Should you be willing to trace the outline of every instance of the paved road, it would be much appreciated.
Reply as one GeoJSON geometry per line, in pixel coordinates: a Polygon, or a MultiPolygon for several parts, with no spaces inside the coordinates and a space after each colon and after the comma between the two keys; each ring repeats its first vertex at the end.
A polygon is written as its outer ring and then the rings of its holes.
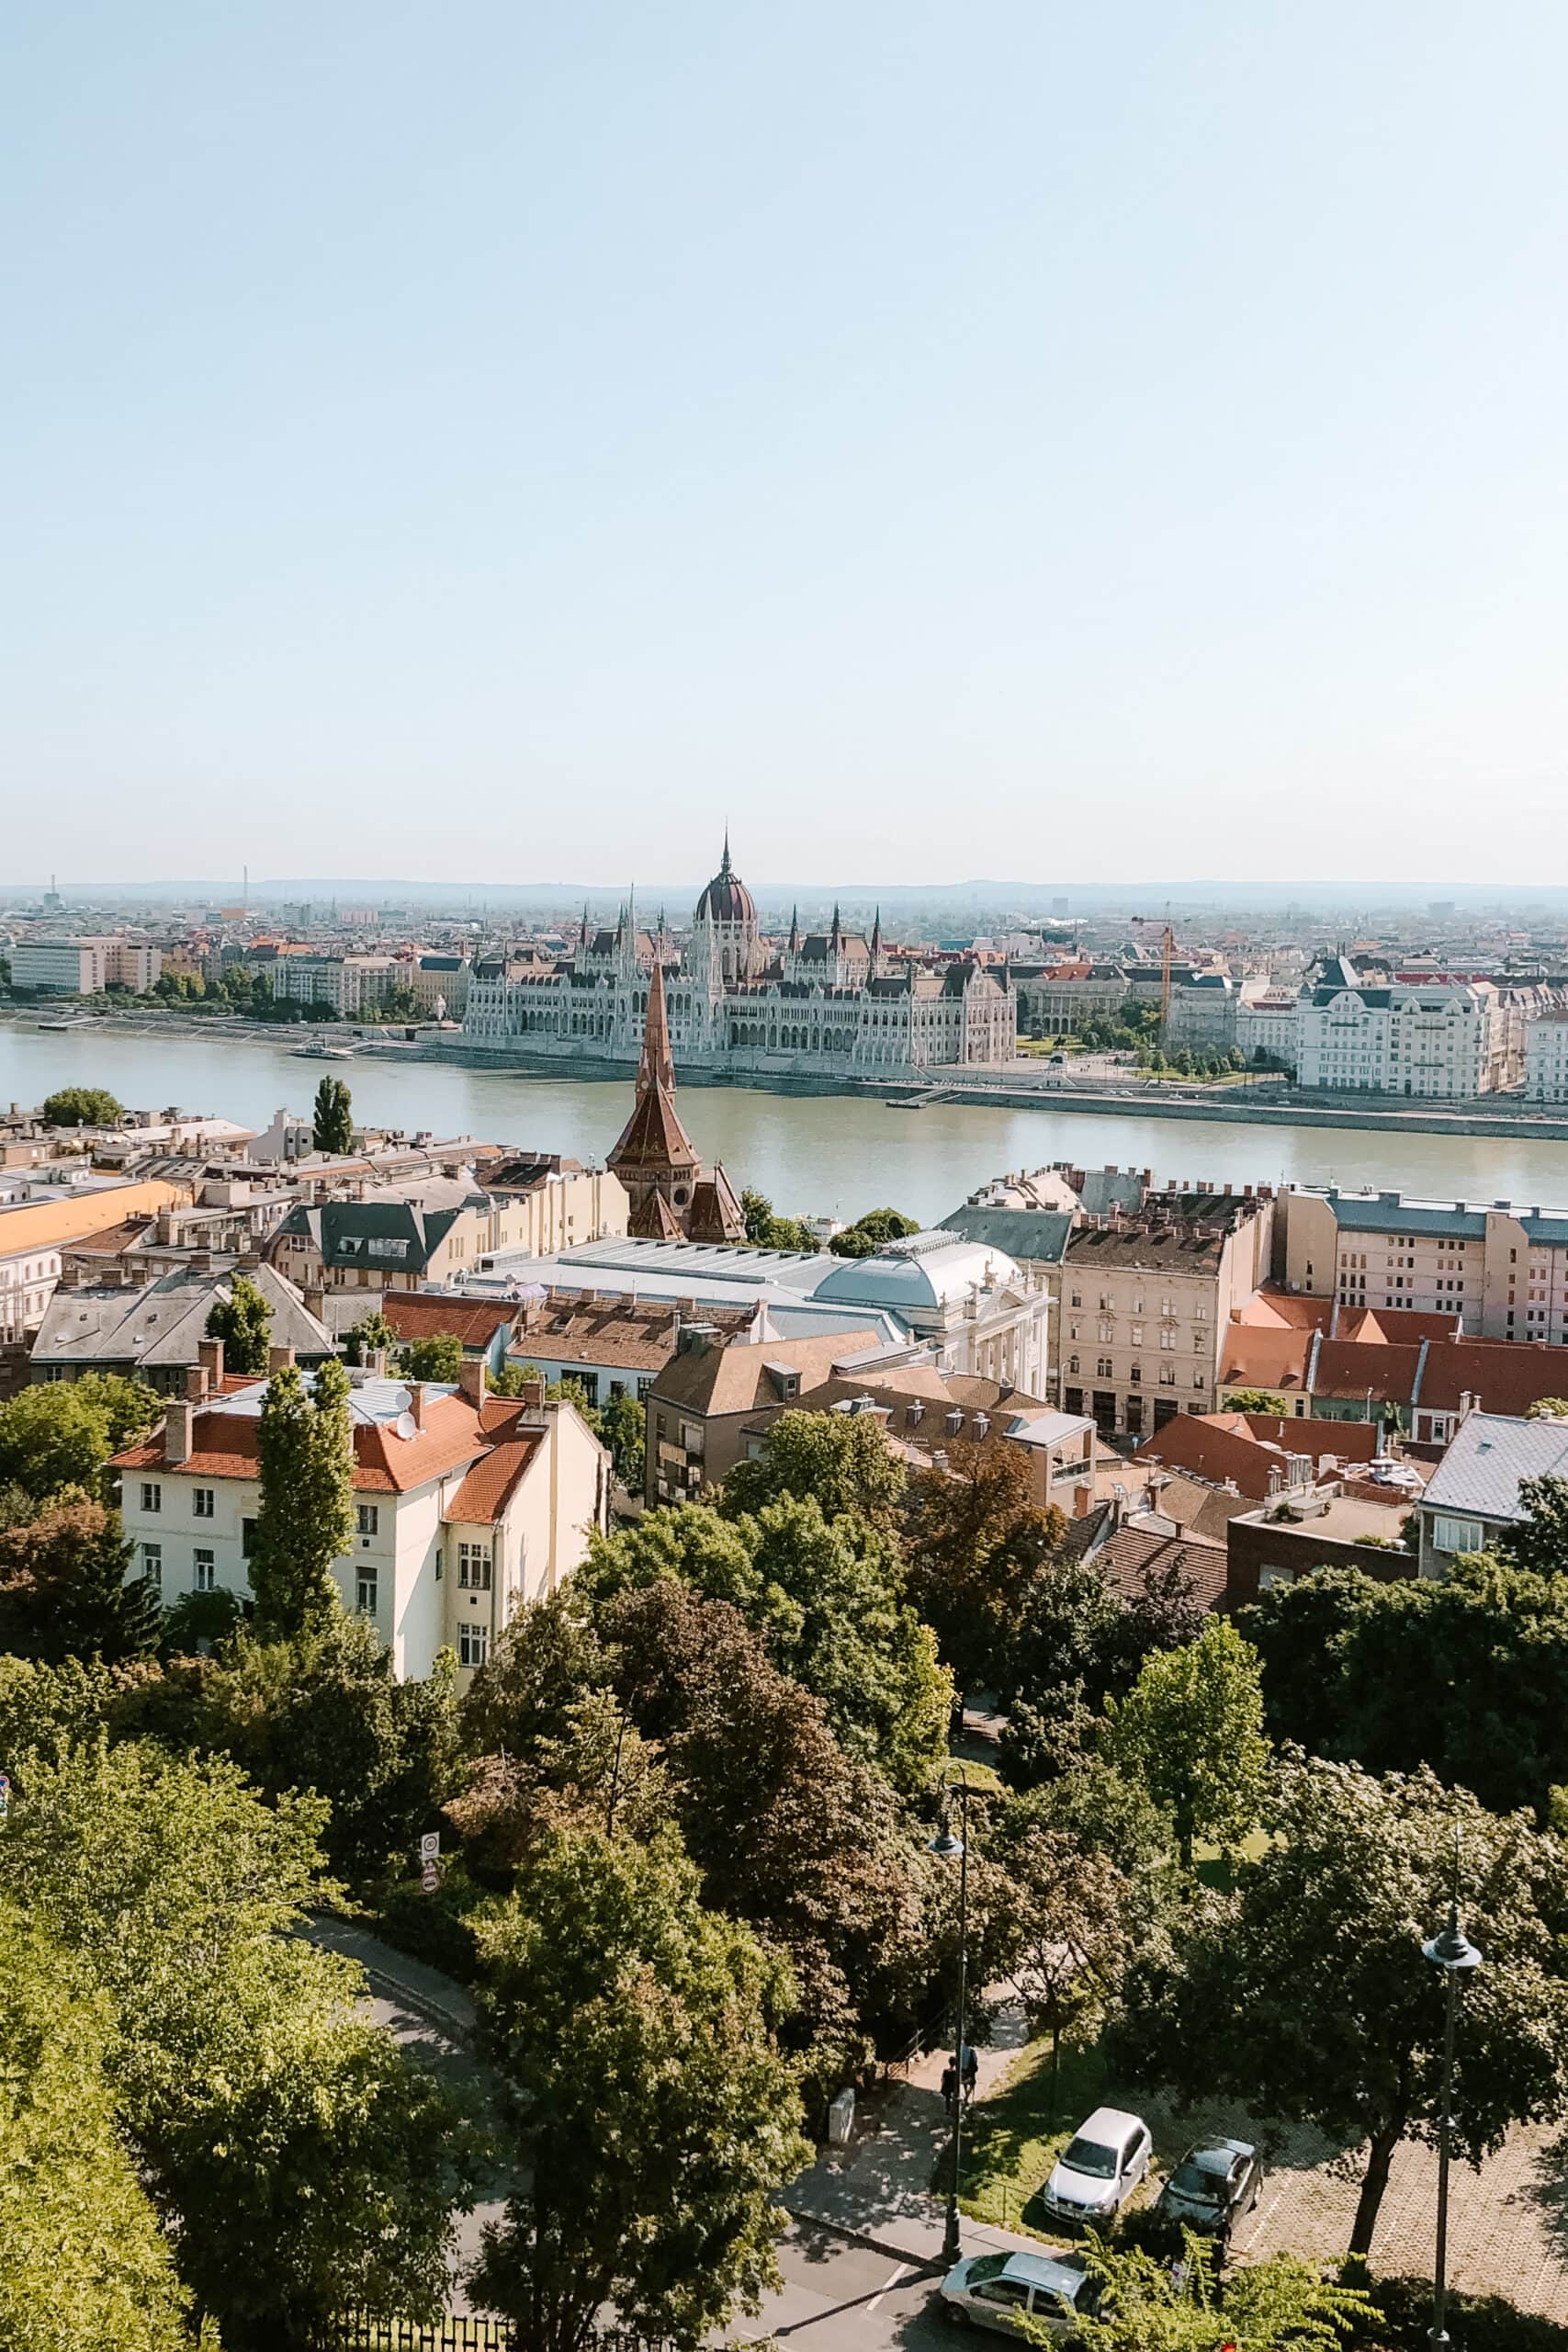
{"type": "Polygon", "coordinates": [[[953,2333],[931,2303],[935,2274],[855,2245],[813,2224],[792,2224],[778,2246],[784,2288],[766,2299],[760,2319],[740,2321],[728,2332],[732,2340],[769,2335],[800,2352],[887,2352],[887,2347],[912,2347],[912,2352],[953,2352],[953,2333]]]}

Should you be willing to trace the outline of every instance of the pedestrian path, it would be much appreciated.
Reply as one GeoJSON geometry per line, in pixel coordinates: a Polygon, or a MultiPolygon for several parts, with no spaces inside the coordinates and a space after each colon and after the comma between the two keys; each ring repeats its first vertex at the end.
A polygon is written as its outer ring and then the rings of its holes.
{"type": "MultiPolygon", "coordinates": [[[[933,2193],[931,2185],[952,2129],[939,2086],[950,2052],[938,2050],[917,2059],[907,2076],[862,2105],[848,2147],[824,2149],[814,2164],[783,2192],[782,2202],[794,2218],[813,2221],[895,2258],[937,2269],[944,2264],[945,2199],[933,2193]]],[[[982,2101],[1012,2063],[1027,2037],[1021,2012],[1007,2007],[998,2013],[992,2042],[977,2049],[977,2099],[982,2101]]],[[[1040,2250],[1041,2240],[960,2218],[964,2254],[1040,2250]]]]}

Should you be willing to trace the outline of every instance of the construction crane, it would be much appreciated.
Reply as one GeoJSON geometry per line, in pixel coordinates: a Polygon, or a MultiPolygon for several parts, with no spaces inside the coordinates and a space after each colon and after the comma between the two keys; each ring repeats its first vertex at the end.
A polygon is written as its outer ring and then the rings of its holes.
{"type": "MultiPolygon", "coordinates": [[[[1161,941],[1161,975],[1160,1023],[1162,1041],[1168,1027],[1172,989],[1172,966],[1175,948],[1174,933],[1168,918],[1163,924],[1161,941]]],[[[1134,917],[1134,927],[1146,928],[1151,926],[1155,919],[1134,917]]]]}

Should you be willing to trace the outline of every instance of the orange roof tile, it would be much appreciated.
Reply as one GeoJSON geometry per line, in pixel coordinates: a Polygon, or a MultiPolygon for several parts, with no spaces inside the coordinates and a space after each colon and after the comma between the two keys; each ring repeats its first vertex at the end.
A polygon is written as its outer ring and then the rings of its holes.
{"type": "Polygon", "coordinates": [[[406,1341],[446,1334],[456,1335],[469,1351],[488,1351],[498,1329],[512,1325],[519,1311],[517,1304],[467,1300],[441,1295],[389,1291],[381,1295],[380,1310],[400,1339],[406,1341]]]}

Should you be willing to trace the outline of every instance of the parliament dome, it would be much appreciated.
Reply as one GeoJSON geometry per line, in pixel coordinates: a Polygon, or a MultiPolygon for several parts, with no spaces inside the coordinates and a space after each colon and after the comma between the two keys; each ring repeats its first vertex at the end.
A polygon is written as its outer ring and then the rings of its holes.
{"type": "Polygon", "coordinates": [[[727,834],[719,872],[706,886],[697,904],[694,923],[700,927],[710,916],[715,925],[741,924],[754,926],[758,921],[755,903],[748,888],[733,871],[727,834]]]}

